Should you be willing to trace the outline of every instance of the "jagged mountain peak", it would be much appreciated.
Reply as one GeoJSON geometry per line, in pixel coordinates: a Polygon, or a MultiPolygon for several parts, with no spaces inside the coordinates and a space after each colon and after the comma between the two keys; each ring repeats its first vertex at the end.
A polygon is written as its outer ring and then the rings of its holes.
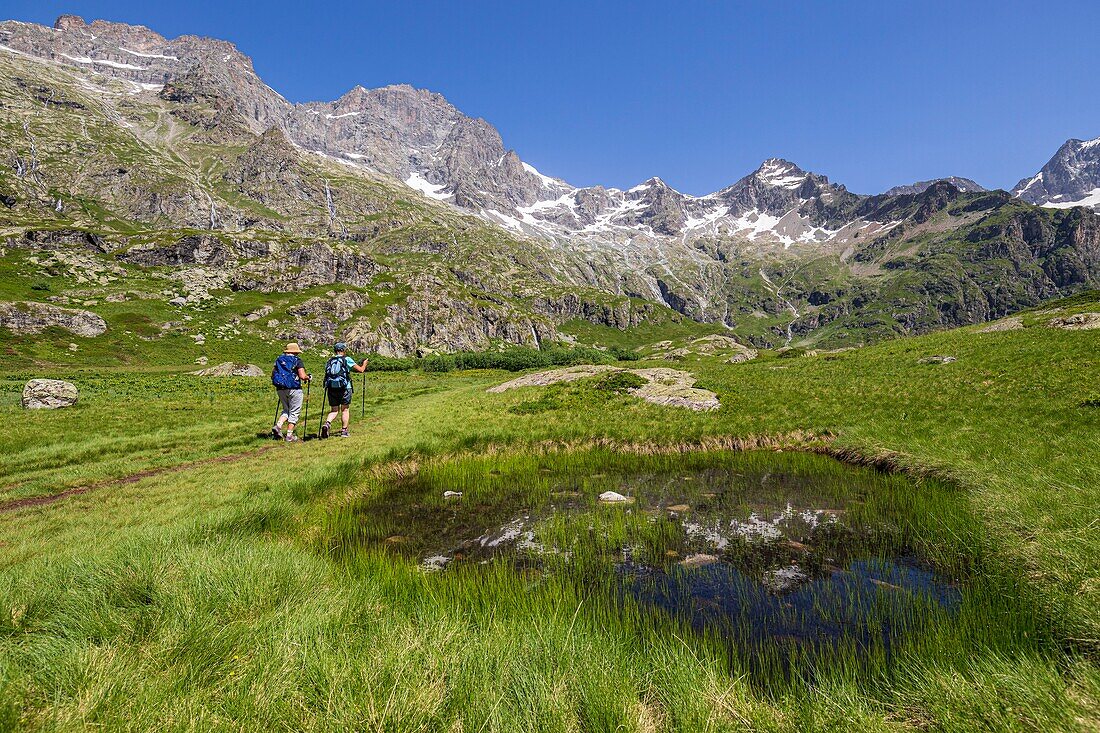
{"type": "Polygon", "coordinates": [[[780,158],[767,158],[751,175],[762,184],[784,188],[798,188],[809,174],[791,161],[780,158]]]}
{"type": "Polygon", "coordinates": [[[650,190],[659,191],[668,191],[676,193],[680,193],[666,183],[663,179],[658,176],[653,176],[631,188],[626,192],[632,194],[639,193],[650,190]]]}
{"type": "Polygon", "coordinates": [[[1055,208],[1066,208],[1077,206],[1100,208],[1100,138],[1085,140],[1071,138],[1064,143],[1046,165],[1035,175],[1020,181],[1013,190],[1013,194],[1028,202],[1055,208]]]}
{"type": "Polygon", "coordinates": [[[889,196],[919,194],[938,183],[948,183],[964,193],[981,192],[988,190],[969,178],[950,176],[947,177],[915,182],[911,184],[895,186],[886,191],[885,195],[889,196]]]}

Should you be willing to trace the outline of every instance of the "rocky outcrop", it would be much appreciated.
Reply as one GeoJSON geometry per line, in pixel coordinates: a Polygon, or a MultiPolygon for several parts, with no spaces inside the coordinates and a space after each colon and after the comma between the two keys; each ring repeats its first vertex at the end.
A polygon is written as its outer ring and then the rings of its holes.
{"type": "Polygon", "coordinates": [[[1048,323],[1052,327],[1067,330],[1089,330],[1100,329],[1100,313],[1092,312],[1085,312],[1067,316],[1063,316],[1054,318],[1048,323]]]}
{"type": "Polygon", "coordinates": [[[280,292],[301,290],[322,285],[344,284],[360,287],[366,287],[385,269],[371,257],[348,247],[339,247],[322,243],[314,243],[305,246],[282,249],[273,249],[263,261],[245,263],[233,274],[231,286],[236,290],[258,290],[264,292],[280,292]]]}
{"type": "Polygon", "coordinates": [[[274,311],[271,305],[265,305],[253,311],[246,314],[245,313],[244,320],[250,322],[255,322],[270,315],[274,311]]]}
{"type": "Polygon", "coordinates": [[[64,308],[48,304],[30,301],[21,302],[0,302],[0,326],[18,334],[37,334],[51,327],[61,328],[79,336],[94,337],[101,335],[107,330],[107,325],[103,318],[94,313],[85,310],[64,308]]]}
{"type": "Polygon", "coordinates": [[[380,322],[365,320],[354,323],[347,329],[346,341],[353,350],[374,352],[388,356],[408,356],[423,350],[438,352],[475,351],[488,349],[495,342],[538,348],[543,341],[555,339],[556,333],[554,326],[504,303],[477,302],[451,295],[443,282],[427,277],[413,283],[413,291],[405,302],[387,306],[386,315],[380,322]]]}
{"type": "Polygon", "coordinates": [[[239,364],[232,362],[225,362],[220,364],[190,373],[196,376],[209,377],[245,377],[256,378],[265,376],[265,372],[257,366],[252,364],[239,364]]]}
{"type": "Polygon", "coordinates": [[[68,381],[49,379],[33,379],[26,384],[22,392],[21,399],[22,407],[26,409],[55,409],[69,407],[76,404],[79,395],[77,387],[68,381]]]}
{"type": "Polygon", "coordinates": [[[718,395],[710,391],[694,387],[696,379],[693,374],[685,371],[663,368],[626,369],[605,365],[581,365],[528,374],[487,389],[489,393],[497,394],[521,387],[544,386],[566,382],[572,382],[602,374],[621,373],[631,374],[646,380],[644,385],[627,390],[630,394],[653,404],[688,408],[697,411],[717,410],[720,406],[718,395]]]}
{"type": "Polygon", "coordinates": [[[197,265],[224,266],[238,259],[233,249],[219,238],[211,235],[192,235],[183,237],[169,245],[139,245],[119,254],[118,258],[125,262],[145,267],[166,267],[186,265],[197,265]]]}
{"type": "Polygon", "coordinates": [[[288,313],[296,320],[292,322],[279,324],[280,328],[279,339],[294,340],[306,345],[329,344],[346,338],[347,327],[345,323],[351,319],[355,313],[369,302],[369,298],[363,293],[356,291],[328,291],[324,297],[314,297],[288,309],[288,313]]]}
{"type": "Polygon", "coordinates": [[[620,329],[626,329],[643,323],[656,309],[654,305],[649,303],[638,303],[626,298],[608,298],[604,300],[598,300],[573,292],[568,292],[550,296],[542,296],[532,299],[530,306],[535,312],[546,315],[556,323],[563,323],[569,320],[582,320],[599,325],[605,325],[620,329]]]}
{"type": "Polygon", "coordinates": [[[686,345],[677,348],[672,341],[659,342],[650,346],[649,357],[657,359],[663,359],[673,361],[682,359],[689,356],[718,356],[731,363],[740,363],[754,359],[759,355],[757,350],[742,344],[732,337],[716,334],[690,340],[686,345]]]}
{"type": "Polygon", "coordinates": [[[990,333],[1019,330],[1024,328],[1023,320],[1019,317],[1010,317],[993,322],[979,329],[977,333],[990,333]]]}

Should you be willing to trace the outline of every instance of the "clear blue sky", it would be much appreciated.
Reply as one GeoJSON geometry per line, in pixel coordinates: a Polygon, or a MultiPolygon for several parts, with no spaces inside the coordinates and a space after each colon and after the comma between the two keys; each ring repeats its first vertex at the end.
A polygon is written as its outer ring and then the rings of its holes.
{"type": "Polygon", "coordinates": [[[369,87],[403,82],[440,92],[467,114],[485,118],[500,130],[506,144],[544,172],[580,185],[630,186],[655,174],[686,193],[702,194],[727,185],[772,156],[785,157],[860,192],[877,192],[895,184],[948,175],[968,176],[989,187],[1008,187],[1039,169],[1065,139],[1100,137],[1100,2],[951,1],[760,2],[477,2],[473,0],[362,2],[71,2],[4,0],[0,16],[50,24],[61,13],[144,24],[169,37],[189,33],[226,38],[250,55],[263,80],[292,101],[333,100],[357,83],[369,87]]]}

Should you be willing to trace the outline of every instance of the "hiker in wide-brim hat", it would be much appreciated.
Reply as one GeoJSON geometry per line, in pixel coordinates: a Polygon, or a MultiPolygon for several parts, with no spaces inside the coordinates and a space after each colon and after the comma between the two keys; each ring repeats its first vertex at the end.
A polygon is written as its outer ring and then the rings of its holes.
{"type": "Polygon", "coordinates": [[[275,361],[271,377],[273,385],[277,391],[279,402],[279,415],[271,430],[272,437],[292,442],[298,440],[294,433],[303,404],[302,383],[312,379],[307,373],[300,355],[302,351],[298,343],[292,342],[287,344],[283,352],[275,361]],[[286,425],[285,434],[282,428],[286,425]]]}

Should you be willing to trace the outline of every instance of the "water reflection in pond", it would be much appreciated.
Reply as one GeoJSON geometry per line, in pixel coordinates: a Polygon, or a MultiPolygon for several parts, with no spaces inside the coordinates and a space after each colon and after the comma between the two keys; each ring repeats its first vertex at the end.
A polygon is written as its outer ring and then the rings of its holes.
{"type": "Polygon", "coordinates": [[[456,466],[440,465],[372,490],[339,522],[330,547],[335,552],[381,551],[402,556],[443,578],[455,573],[476,572],[479,566],[504,563],[546,579],[565,579],[602,594],[623,609],[629,604],[663,614],[729,644],[732,653],[785,666],[793,655],[812,655],[827,647],[890,655],[894,643],[930,617],[952,613],[961,597],[952,579],[936,573],[915,549],[919,544],[911,515],[896,508],[918,488],[903,478],[849,467],[821,457],[770,453],[651,459],[599,456],[472,460],[456,466]]]}

